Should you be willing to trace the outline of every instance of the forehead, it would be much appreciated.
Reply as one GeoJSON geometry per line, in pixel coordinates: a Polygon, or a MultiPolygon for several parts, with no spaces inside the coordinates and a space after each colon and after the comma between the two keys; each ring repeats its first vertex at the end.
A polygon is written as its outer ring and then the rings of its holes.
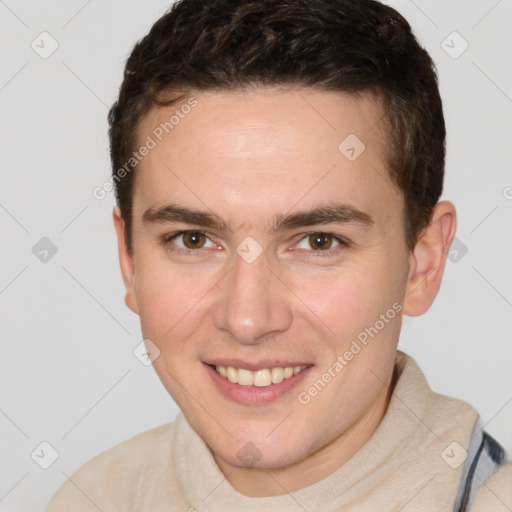
{"type": "Polygon", "coordinates": [[[375,201],[397,200],[397,191],[390,181],[386,168],[387,149],[383,126],[383,112],[379,101],[370,95],[358,95],[303,89],[261,88],[253,91],[194,92],[186,100],[169,107],[154,108],[142,119],[138,131],[139,146],[151,138],[155,145],[137,166],[134,193],[134,210],[158,206],[171,202],[184,202],[243,219],[262,218],[271,212],[279,214],[289,210],[300,202],[302,207],[315,206],[320,202],[344,202],[362,208],[371,208],[375,201]]]}

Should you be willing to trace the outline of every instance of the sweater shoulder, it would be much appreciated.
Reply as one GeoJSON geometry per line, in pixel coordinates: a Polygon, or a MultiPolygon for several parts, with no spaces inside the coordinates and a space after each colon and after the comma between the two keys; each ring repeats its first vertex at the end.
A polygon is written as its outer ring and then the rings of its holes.
{"type": "Polygon", "coordinates": [[[512,509],[512,463],[506,463],[492,476],[483,483],[479,490],[471,507],[470,512],[510,512],[512,509]]]}
{"type": "Polygon", "coordinates": [[[105,512],[116,510],[131,510],[137,498],[137,491],[138,485],[145,471],[149,466],[154,472],[155,466],[160,468],[159,474],[166,474],[166,466],[169,462],[175,430],[175,422],[165,424],[138,434],[108,449],[91,459],[70,476],[64,482],[54,495],[47,506],[44,512],[57,512],[73,510],[77,512],[97,512],[98,508],[105,512]]]}

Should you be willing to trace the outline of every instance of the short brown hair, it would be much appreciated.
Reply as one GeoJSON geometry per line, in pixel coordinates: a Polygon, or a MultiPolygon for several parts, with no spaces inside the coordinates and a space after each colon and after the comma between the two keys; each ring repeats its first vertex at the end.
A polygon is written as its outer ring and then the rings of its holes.
{"type": "Polygon", "coordinates": [[[393,181],[403,193],[405,205],[404,221],[408,248],[413,248],[422,230],[428,225],[433,208],[442,192],[445,155],[445,124],[434,64],[426,51],[419,45],[407,21],[394,9],[372,0],[179,0],[153,26],[148,34],[136,44],[127,62],[118,99],[109,112],[111,158],[117,201],[126,224],[127,245],[131,251],[131,224],[134,175],[129,172],[121,180],[116,173],[131,157],[135,148],[137,128],[142,117],[154,106],[163,104],[162,95],[177,88],[195,90],[232,90],[249,86],[289,85],[352,93],[369,92],[377,95],[385,110],[384,119],[391,148],[387,157],[388,171],[393,181]]]}

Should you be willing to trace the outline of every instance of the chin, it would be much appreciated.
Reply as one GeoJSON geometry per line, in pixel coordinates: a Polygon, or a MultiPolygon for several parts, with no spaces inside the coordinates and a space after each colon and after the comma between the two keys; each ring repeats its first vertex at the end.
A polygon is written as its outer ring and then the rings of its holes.
{"type": "Polygon", "coordinates": [[[256,436],[249,436],[232,440],[229,445],[219,446],[210,446],[215,455],[215,458],[220,458],[231,466],[242,468],[251,468],[265,470],[274,470],[290,466],[309,456],[309,451],[304,445],[304,436],[295,437],[286,435],[278,437],[271,442],[264,437],[268,434],[260,435],[256,436]]]}

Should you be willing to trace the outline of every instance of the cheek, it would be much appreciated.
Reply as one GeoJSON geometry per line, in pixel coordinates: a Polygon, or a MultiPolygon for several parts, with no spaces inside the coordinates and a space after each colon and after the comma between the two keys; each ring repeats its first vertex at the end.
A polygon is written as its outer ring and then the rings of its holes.
{"type": "Polygon", "coordinates": [[[302,300],[306,308],[309,309],[332,330],[336,333],[336,337],[344,339],[348,336],[354,336],[360,330],[376,321],[381,313],[385,313],[400,296],[399,290],[401,289],[400,280],[379,266],[375,267],[364,265],[347,267],[312,278],[295,278],[292,286],[302,300]]]}
{"type": "Polygon", "coordinates": [[[204,309],[206,302],[201,300],[211,287],[204,283],[207,279],[201,279],[162,265],[153,265],[147,264],[138,278],[136,288],[141,326],[143,337],[152,341],[160,351],[159,355],[153,362],[153,367],[164,386],[176,402],[182,409],[187,410],[187,394],[183,391],[182,384],[191,378],[190,361],[197,360],[197,346],[190,342],[207,313],[204,309]]]}
{"type": "Polygon", "coordinates": [[[201,299],[207,292],[209,288],[209,280],[193,274],[177,270],[165,264],[148,261],[139,266],[141,270],[137,276],[135,289],[136,293],[142,330],[145,337],[154,338],[156,342],[162,344],[171,339],[177,339],[182,331],[196,319],[201,310],[201,299]]]}

